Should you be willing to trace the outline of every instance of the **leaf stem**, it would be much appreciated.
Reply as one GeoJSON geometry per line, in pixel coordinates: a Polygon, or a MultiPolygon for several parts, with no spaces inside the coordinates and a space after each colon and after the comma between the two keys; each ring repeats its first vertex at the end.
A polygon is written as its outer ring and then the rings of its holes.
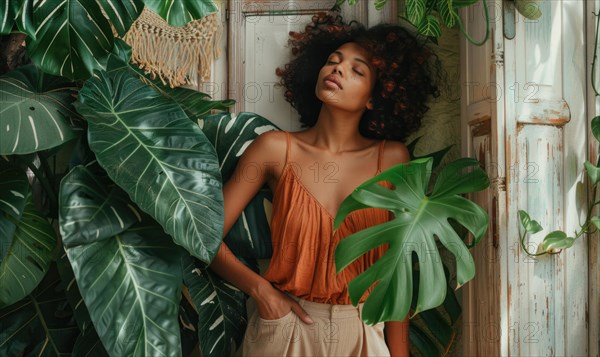
{"type": "Polygon", "coordinates": [[[593,58],[592,64],[591,75],[591,82],[593,90],[594,90],[595,96],[600,96],[600,93],[599,93],[595,83],[595,78],[597,59],[597,50],[599,46],[598,39],[599,32],[600,28],[600,14],[596,14],[592,12],[597,19],[596,20],[595,42],[593,58]]]}
{"type": "Polygon", "coordinates": [[[457,18],[458,23],[461,31],[468,41],[477,46],[480,46],[484,44],[487,40],[489,36],[489,15],[486,0],[482,0],[484,10],[485,18],[485,35],[482,41],[480,42],[475,41],[466,31],[464,27],[464,25],[459,15],[457,18]]]}
{"type": "Polygon", "coordinates": [[[525,245],[524,241],[526,236],[527,231],[525,230],[522,235],[520,240],[522,249],[524,250],[527,255],[532,256],[538,256],[546,254],[549,254],[545,251],[541,253],[533,253],[529,252],[525,245]]]}

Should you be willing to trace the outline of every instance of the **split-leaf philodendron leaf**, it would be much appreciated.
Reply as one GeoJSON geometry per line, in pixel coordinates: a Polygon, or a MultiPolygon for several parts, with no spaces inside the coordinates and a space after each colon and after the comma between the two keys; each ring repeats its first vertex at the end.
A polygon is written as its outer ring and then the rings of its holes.
{"type": "Polygon", "coordinates": [[[26,65],[7,73],[0,77],[0,155],[26,154],[56,147],[74,138],[75,134],[70,126],[69,117],[76,115],[71,105],[73,89],[73,84],[60,77],[45,74],[38,68],[32,65],[26,65]]]}
{"type": "Polygon", "coordinates": [[[488,215],[481,207],[461,196],[466,193],[482,190],[489,186],[489,179],[476,160],[464,158],[450,163],[441,171],[430,194],[427,193],[431,172],[432,159],[419,159],[389,169],[362,184],[343,201],[335,220],[335,227],[339,226],[344,219],[351,211],[368,207],[384,208],[396,215],[391,221],[360,231],[342,240],[336,248],[335,257],[338,272],[366,252],[383,244],[388,244],[388,251],[368,269],[349,283],[349,292],[352,302],[356,304],[368,288],[377,283],[365,302],[362,319],[368,323],[404,319],[410,308],[413,287],[412,274],[412,255],[416,254],[419,261],[420,282],[418,298],[415,313],[439,306],[444,300],[446,293],[446,279],[436,243],[436,237],[456,258],[458,287],[472,279],[475,273],[475,266],[468,248],[451,226],[449,219],[456,221],[472,233],[476,243],[483,237],[488,225],[488,215]],[[379,185],[379,181],[390,181],[394,186],[392,190],[379,185]]]}

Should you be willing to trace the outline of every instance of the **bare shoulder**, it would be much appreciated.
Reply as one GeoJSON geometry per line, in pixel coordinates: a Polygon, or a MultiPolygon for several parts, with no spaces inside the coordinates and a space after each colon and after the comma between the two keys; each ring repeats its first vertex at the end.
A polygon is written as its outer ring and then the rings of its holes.
{"type": "Polygon", "coordinates": [[[284,160],[287,142],[285,132],[281,131],[268,131],[258,136],[247,148],[244,153],[244,157],[247,159],[249,158],[254,161],[269,162],[278,162],[284,160]]]}
{"type": "Polygon", "coordinates": [[[407,147],[402,143],[397,141],[393,141],[389,140],[391,141],[386,141],[384,151],[384,155],[383,159],[382,164],[384,170],[397,165],[403,163],[410,161],[410,156],[407,147]]]}

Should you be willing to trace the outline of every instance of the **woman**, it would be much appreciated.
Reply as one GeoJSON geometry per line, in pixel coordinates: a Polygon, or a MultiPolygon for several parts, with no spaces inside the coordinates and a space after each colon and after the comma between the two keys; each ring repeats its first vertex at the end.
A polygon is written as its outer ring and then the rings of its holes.
{"type": "Polygon", "coordinates": [[[308,129],[296,133],[270,132],[260,135],[247,149],[241,157],[233,177],[224,187],[226,234],[247,204],[264,184],[268,184],[274,193],[272,225],[273,258],[263,277],[238,262],[224,243],[211,264],[212,269],[251,297],[257,309],[250,319],[244,342],[244,355],[276,356],[283,355],[381,355],[408,356],[408,320],[389,322],[383,323],[372,326],[364,325],[360,319],[362,304],[353,308],[347,293],[347,284],[379,258],[386,249],[382,246],[364,255],[337,275],[333,255],[337,242],[352,233],[389,220],[390,212],[377,209],[354,211],[335,232],[333,220],[342,201],[361,183],[388,168],[409,161],[408,151],[401,141],[420,126],[421,119],[428,108],[425,103],[429,96],[438,96],[439,64],[437,57],[408,32],[399,26],[381,25],[367,30],[357,23],[346,24],[338,17],[320,14],[300,33],[291,33],[291,44],[295,58],[278,73],[286,90],[285,96],[300,113],[301,121],[308,129]],[[247,165],[265,167],[258,178],[245,179],[242,175],[247,165]]]}

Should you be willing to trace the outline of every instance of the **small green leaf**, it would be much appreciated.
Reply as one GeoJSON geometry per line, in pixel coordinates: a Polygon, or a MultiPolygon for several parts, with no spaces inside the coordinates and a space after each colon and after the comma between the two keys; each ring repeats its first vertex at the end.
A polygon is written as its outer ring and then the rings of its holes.
{"type": "MultiPolygon", "coordinates": [[[[463,7],[470,6],[480,1],[481,0],[453,0],[453,6],[458,9],[459,8],[463,7]]],[[[443,1],[445,0],[440,0],[443,1]]]]}
{"type": "Polygon", "coordinates": [[[408,19],[412,24],[416,25],[420,24],[423,20],[425,16],[425,12],[426,8],[425,0],[406,0],[405,5],[406,3],[406,14],[408,19]]]}
{"type": "Polygon", "coordinates": [[[515,0],[515,6],[518,12],[523,16],[528,19],[533,20],[540,18],[542,14],[540,8],[540,4],[541,0],[515,0]]]}
{"type": "Polygon", "coordinates": [[[380,10],[384,7],[387,2],[387,0],[375,0],[374,5],[376,10],[380,10]]]}
{"type": "Polygon", "coordinates": [[[597,116],[593,118],[591,122],[591,126],[592,132],[597,141],[600,141],[600,116],[597,116]]]}
{"type": "Polygon", "coordinates": [[[531,219],[527,212],[522,210],[518,211],[520,221],[522,225],[526,231],[527,232],[531,234],[534,234],[541,231],[543,229],[537,221],[531,219]]]}
{"type": "Polygon", "coordinates": [[[431,15],[427,15],[425,19],[419,24],[418,28],[418,32],[426,36],[437,38],[441,37],[441,29],[439,21],[435,16],[431,15]]]}
{"type": "Polygon", "coordinates": [[[568,237],[565,232],[556,230],[550,233],[546,236],[541,244],[543,250],[550,253],[557,250],[568,248],[572,246],[574,242],[574,238],[568,237]]]}
{"type": "Polygon", "coordinates": [[[596,216],[595,216],[591,218],[590,221],[597,229],[600,229],[600,217],[596,216]]]}
{"type": "Polygon", "coordinates": [[[453,5],[453,0],[442,0],[437,2],[437,8],[440,15],[444,23],[448,28],[452,28],[456,23],[456,19],[459,17],[453,5]]]}
{"type": "Polygon", "coordinates": [[[422,136],[416,138],[408,144],[406,146],[409,152],[410,158],[412,160],[422,158],[432,157],[433,159],[432,170],[434,170],[438,167],[442,160],[454,145],[450,145],[443,148],[437,151],[423,155],[419,156],[416,155],[415,152],[416,147],[422,136]]]}
{"type": "Polygon", "coordinates": [[[600,168],[595,166],[590,162],[586,160],[584,164],[584,166],[589,177],[591,181],[592,185],[596,185],[600,180],[600,168]]]}

